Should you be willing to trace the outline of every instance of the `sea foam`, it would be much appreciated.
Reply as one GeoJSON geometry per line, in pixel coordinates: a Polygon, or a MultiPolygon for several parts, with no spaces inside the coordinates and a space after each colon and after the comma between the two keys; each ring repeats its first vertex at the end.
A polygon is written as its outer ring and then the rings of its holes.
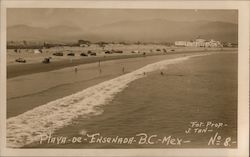
{"type": "Polygon", "coordinates": [[[165,60],[158,62],[150,64],[132,72],[128,73],[107,81],[98,84],[93,86],[71,95],[52,101],[28,111],[15,117],[7,118],[7,147],[14,148],[19,148],[32,143],[40,140],[41,135],[46,135],[54,132],[59,129],[71,124],[73,120],[81,116],[98,115],[102,113],[102,105],[108,104],[114,97],[118,93],[125,89],[129,83],[135,80],[147,76],[143,73],[148,73],[157,70],[164,69],[168,65],[177,63],[188,59],[192,57],[207,55],[208,54],[201,54],[197,55],[193,55],[172,59],[165,60]]]}

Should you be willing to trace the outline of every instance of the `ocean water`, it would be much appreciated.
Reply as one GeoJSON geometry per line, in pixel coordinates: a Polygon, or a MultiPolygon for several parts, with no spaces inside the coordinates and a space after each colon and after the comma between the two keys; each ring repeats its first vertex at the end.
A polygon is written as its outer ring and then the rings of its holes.
{"type": "Polygon", "coordinates": [[[192,57],[184,57],[176,59],[154,63],[133,72],[102,83],[75,94],[56,100],[27,112],[16,117],[10,118],[7,123],[9,131],[9,146],[16,147],[24,146],[26,148],[34,147],[51,148],[159,148],[177,148],[182,147],[187,148],[200,147],[198,148],[225,147],[224,140],[222,145],[208,145],[209,139],[218,133],[222,136],[222,139],[229,138],[232,142],[230,147],[235,148],[237,145],[237,53],[220,53],[216,54],[192,57]],[[98,142],[89,143],[85,142],[75,143],[69,142],[62,144],[53,143],[45,140],[39,143],[42,134],[47,133],[50,129],[53,137],[65,137],[69,138],[90,135],[97,133],[104,137],[135,137],[137,141],[131,144],[125,144],[98,142]],[[154,139],[171,136],[171,138],[182,139],[189,142],[181,145],[175,144],[168,144],[160,142],[152,144],[138,143],[139,138],[138,134],[150,136],[153,135],[154,139]],[[201,133],[185,133],[191,126],[190,122],[194,121],[206,124],[219,124],[224,123],[223,127],[215,128],[210,125],[211,132],[201,133]],[[19,139],[19,141],[13,141],[13,139],[19,139]]]}

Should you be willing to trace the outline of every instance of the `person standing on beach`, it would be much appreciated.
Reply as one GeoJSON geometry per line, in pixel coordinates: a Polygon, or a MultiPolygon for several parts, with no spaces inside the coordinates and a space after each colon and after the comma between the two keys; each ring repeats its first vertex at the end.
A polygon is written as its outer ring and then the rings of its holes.
{"type": "Polygon", "coordinates": [[[101,65],[101,61],[99,59],[98,61],[99,73],[100,75],[102,72],[101,65]]]}
{"type": "Polygon", "coordinates": [[[77,73],[78,69],[78,67],[76,65],[74,68],[75,73],[77,73]]]}

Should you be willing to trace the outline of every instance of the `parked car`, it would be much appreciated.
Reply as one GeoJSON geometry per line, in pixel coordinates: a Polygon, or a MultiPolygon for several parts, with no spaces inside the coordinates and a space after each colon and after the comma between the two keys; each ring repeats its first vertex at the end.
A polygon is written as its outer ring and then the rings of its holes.
{"type": "Polygon", "coordinates": [[[161,49],[156,49],[156,51],[161,51],[161,49]]]}
{"type": "Polygon", "coordinates": [[[75,53],[68,53],[67,56],[75,56],[75,53]]]}
{"type": "Polygon", "coordinates": [[[171,51],[175,51],[173,48],[171,51]]]}
{"type": "Polygon", "coordinates": [[[115,50],[114,53],[123,53],[123,51],[119,50],[115,50]]]}
{"type": "Polygon", "coordinates": [[[55,56],[61,56],[65,55],[61,52],[56,52],[52,54],[55,56]]]}
{"type": "Polygon", "coordinates": [[[80,56],[89,56],[85,53],[81,53],[80,56]]]}
{"type": "Polygon", "coordinates": [[[26,60],[22,58],[19,58],[14,61],[21,63],[26,63],[26,60]]]}
{"type": "Polygon", "coordinates": [[[98,55],[94,52],[90,53],[91,56],[95,56],[98,55]]]}
{"type": "Polygon", "coordinates": [[[105,51],[105,54],[112,54],[112,52],[110,51],[105,51]]]}
{"type": "Polygon", "coordinates": [[[47,57],[49,58],[43,58],[45,59],[41,62],[46,64],[50,63],[50,61],[51,57],[47,57]]]}

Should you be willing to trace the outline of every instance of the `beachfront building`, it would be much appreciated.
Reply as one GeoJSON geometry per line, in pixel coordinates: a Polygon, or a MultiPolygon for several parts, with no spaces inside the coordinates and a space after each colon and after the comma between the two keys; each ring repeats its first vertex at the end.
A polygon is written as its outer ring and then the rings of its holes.
{"type": "Polygon", "coordinates": [[[204,39],[197,39],[194,41],[175,41],[175,46],[180,47],[215,47],[213,48],[218,47],[223,47],[221,43],[218,41],[216,41],[212,39],[209,41],[208,41],[204,39]]]}
{"type": "Polygon", "coordinates": [[[206,47],[223,47],[221,43],[218,41],[216,41],[212,39],[210,41],[206,42],[206,47]]]}
{"type": "Polygon", "coordinates": [[[188,41],[186,44],[186,47],[195,47],[196,45],[196,43],[192,41],[188,41]]]}
{"type": "Polygon", "coordinates": [[[181,47],[185,47],[187,45],[187,41],[175,41],[175,46],[181,47]]]}
{"type": "Polygon", "coordinates": [[[195,47],[205,47],[206,40],[204,39],[196,39],[195,42],[195,47]]]}

